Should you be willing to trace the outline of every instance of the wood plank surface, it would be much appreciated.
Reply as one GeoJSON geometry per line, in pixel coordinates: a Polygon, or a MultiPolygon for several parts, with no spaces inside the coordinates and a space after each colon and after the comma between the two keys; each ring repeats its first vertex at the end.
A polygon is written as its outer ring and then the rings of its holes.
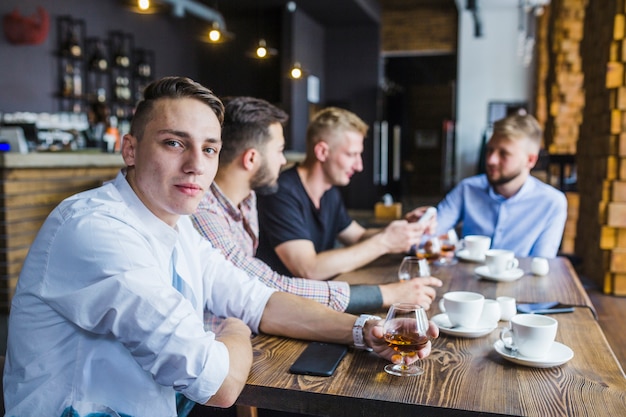
{"type": "MultiPolygon", "coordinates": [[[[437,302],[444,292],[451,290],[476,290],[491,298],[501,295],[512,295],[525,301],[542,301],[555,300],[578,306],[573,313],[553,315],[559,323],[556,340],[572,348],[575,357],[561,366],[542,369],[513,364],[500,356],[493,347],[499,336],[499,328],[484,337],[472,339],[442,335],[434,341],[432,354],[420,363],[426,373],[420,377],[402,378],[389,375],[382,371],[386,361],[369,352],[351,350],[331,378],[292,375],[287,370],[306,346],[307,342],[263,335],[254,337],[254,363],[246,386],[237,403],[274,410],[321,416],[378,416],[387,415],[452,416],[471,415],[574,416],[626,415],[626,378],[594,316],[595,310],[566,258],[550,260],[551,273],[544,277],[525,276],[512,283],[496,283],[477,279],[472,270],[479,264],[465,263],[434,269],[433,274],[441,277],[445,284],[438,292],[437,302]]],[[[387,257],[361,270],[340,277],[363,282],[397,280],[396,273],[399,257],[387,257]]],[[[530,260],[520,259],[522,269],[527,270],[530,260]]],[[[435,302],[429,316],[439,313],[435,302]]]]}
{"type": "MultiPolygon", "coordinates": [[[[558,301],[564,304],[579,306],[586,306],[593,310],[594,307],[578,279],[571,279],[577,276],[569,260],[563,257],[549,259],[550,271],[547,276],[537,277],[530,273],[530,258],[519,258],[520,268],[525,271],[525,275],[518,280],[511,282],[494,282],[482,279],[474,273],[475,269],[483,264],[459,261],[458,265],[450,266],[431,266],[432,275],[443,280],[443,287],[436,289],[439,297],[446,292],[458,288],[481,293],[487,298],[495,298],[499,296],[512,296],[521,302],[535,302],[558,301]]],[[[363,268],[338,276],[336,280],[346,281],[351,284],[377,284],[398,281],[397,268],[401,261],[402,255],[391,255],[380,258],[363,268]]]]}
{"type": "Polygon", "coordinates": [[[575,356],[571,361],[559,367],[543,369],[526,367],[510,363],[496,353],[492,345],[498,338],[499,329],[482,338],[466,339],[442,335],[434,342],[432,354],[420,363],[426,374],[413,378],[399,378],[387,374],[382,370],[387,361],[365,351],[351,351],[342,362],[331,378],[292,375],[287,370],[308,343],[267,336],[257,336],[254,341],[255,360],[247,385],[237,403],[263,408],[314,415],[349,416],[380,415],[415,415],[419,409],[419,416],[442,415],[469,415],[477,413],[486,413],[545,417],[550,416],[577,416],[626,415],[626,380],[616,364],[616,360],[591,312],[583,307],[571,314],[555,315],[559,322],[558,341],[574,348],[575,356]],[[451,409],[455,412],[444,412],[441,408],[451,409]],[[593,340],[593,349],[588,343],[593,340]]]}

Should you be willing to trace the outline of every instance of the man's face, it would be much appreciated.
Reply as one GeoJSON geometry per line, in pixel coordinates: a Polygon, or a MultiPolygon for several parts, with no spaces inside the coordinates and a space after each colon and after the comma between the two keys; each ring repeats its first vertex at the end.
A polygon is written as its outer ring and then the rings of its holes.
{"type": "Polygon", "coordinates": [[[500,135],[494,135],[487,144],[486,153],[486,174],[489,182],[493,185],[500,185],[505,184],[519,177],[520,175],[529,173],[534,163],[534,159],[530,157],[528,139],[509,139],[508,137],[500,135]]]}
{"type": "Polygon", "coordinates": [[[250,188],[261,194],[270,194],[277,191],[277,180],[282,166],[287,162],[283,152],[285,144],[283,129],[281,123],[275,123],[269,126],[270,139],[259,152],[261,157],[260,166],[251,179],[250,188]]]}
{"type": "Polygon", "coordinates": [[[204,193],[209,187],[217,171],[219,151],[221,147],[221,126],[215,114],[210,107],[196,99],[184,98],[182,99],[161,99],[154,103],[154,108],[141,140],[129,135],[125,136],[122,151],[123,156],[128,169],[127,179],[135,192],[148,209],[163,221],[173,226],[181,215],[188,215],[195,211],[204,193]]]}
{"type": "Polygon", "coordinates": [[[331,139],[328,143],[329,150],[326,158],[322,164],[327,179],[332,185],[339,186],[345,186],[349,184],[351,178],[354,174],[363,170],[362,155],[364,138],[361,133],[354,131],[340,131],[335,133],[336,137],[331,139]]]}

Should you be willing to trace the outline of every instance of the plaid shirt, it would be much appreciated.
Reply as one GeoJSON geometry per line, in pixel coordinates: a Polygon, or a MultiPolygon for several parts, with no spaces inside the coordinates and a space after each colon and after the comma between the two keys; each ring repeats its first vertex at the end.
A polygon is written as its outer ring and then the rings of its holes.
{"type": "Polygon", "coordinates": [[[349,301],[350,293],[349,285],[345,282],[327,281],[321,281],[285,276],[274,271],[260,259],[254,257],[258,244],[258,236],[259,232],[256,202],[256,194],[253,192],[241,202],[239,208],[235,207],[214,182],[209,191],[205,195],[192,219],[196,229],[216,247],[221,249],[225,256],[238,267],[242,269],[251,276],[258,277],[260,281],[272,288],[312,299],[337,311],[345,311],[349,301]]]}

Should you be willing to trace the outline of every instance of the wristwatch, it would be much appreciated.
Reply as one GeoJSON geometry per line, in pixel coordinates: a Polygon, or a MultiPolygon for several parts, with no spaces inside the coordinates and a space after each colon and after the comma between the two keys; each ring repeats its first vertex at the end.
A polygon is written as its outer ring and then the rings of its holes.
{"type": "Polygon", "coordinates": [[[363,314],[358,317],[353,326],[353,335],[354,347],[358,349],[371,351],[372,349],[365,344],[363,330],[366,322],[370,320],[381,320],[379,316],[363,314]]]}

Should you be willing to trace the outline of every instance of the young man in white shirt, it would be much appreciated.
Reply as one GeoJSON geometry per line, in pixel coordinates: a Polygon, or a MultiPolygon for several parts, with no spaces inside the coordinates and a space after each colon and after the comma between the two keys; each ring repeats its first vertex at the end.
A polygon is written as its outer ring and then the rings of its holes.
{"type": "MultiPolygon", "coordinates": [[[[272,290],[233,266],[194,229],[189,217],[210,185],[217,170],[223,109],[221,101],[209,90],[185,77],[166,77],[148,86],[133,118],[130,133],[124,136],[122,154],[126,167],[112,182],[66,199],[50,214],[32,245],[19,278],[10,313],[7,355],[4,376],[4,394],[7,416],[85,416],[89,414],[168,417],[176,415],[176,392],[197,403],[226,407],[234,403],[245,384],[252,362],[251,331],[299,338],[350,344],[361,341],[384,358],[391,359],[394,352],[382,339],[382,329],[375,320],[360,320],[363,332],[353,330],[357,317],[331,310],[311,300],[272,290]],[[204,332],[203,315],[205,309],[227,318],[215,332],[204,332]]],[[[417,355],[422,358],[430,353],[430,343],[417,355]]],[[[437,337],[437,328],[431,324],[430,336],[437,337]]]]}

